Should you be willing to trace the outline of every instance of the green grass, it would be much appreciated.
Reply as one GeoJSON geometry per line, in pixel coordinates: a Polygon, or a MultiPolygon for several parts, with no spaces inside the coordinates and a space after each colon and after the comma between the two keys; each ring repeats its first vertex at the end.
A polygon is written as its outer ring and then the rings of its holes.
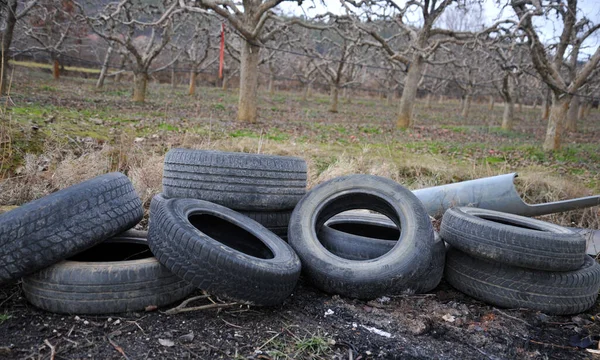
{"type": "Polygon", "coordinates": [[[5,321],[6,321],[11,318],[13,318],[11,317],[13,316],[6,313],[2,313],[4,314],[0,314],[0,324],[1,324],[5,321]]]}
{"type": "Polygon", "coordinates": [[[256,133],[252,131],[243,129],[238,129],[228,134],[232,137],[235,138],[249,137],[247,138],[259,138],[259,135],[256,133]]]}
{"type": "Polygon", "coordinates": [[[165,123],[161,123],[158,125],[158,129],[168,131],[179,131],[179,128],[171,124],[165,123]]]}

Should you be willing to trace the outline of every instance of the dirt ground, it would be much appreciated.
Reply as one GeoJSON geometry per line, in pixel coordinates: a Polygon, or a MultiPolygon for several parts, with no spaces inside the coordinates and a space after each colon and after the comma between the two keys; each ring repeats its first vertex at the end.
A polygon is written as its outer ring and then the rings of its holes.
{"type": "Polygon", "coordinates": [[[586,336],[593,342],[592,348],[597,348],[600,321],[595,314],[600,311],[597,305],[586,313],[571,317],[554,317],[528,310],[495,308],[476,301],[454,290],[444,282],[431,294],[399,296],[365,302],[321,293],[302,280],[296,290],[281,306],[270,308],[239,306],[217,310],[206,310],[170,315],[163,314],[163,308],[156,311],[102,316],[83,316],[51,314],[35,308],[25,300],[17,283],[0,287],[0,310],[11,315],[0,323],[0,359],[50,359],[54,348],[54,359],[83,359],[87,358],[128,359],[165,358],[176,359],[376,359],[577,359],[592,358],[592,354],[574,345],[586,346],[586,336]]]}
{"type": "MultiPolygon", "coordinates": [[[[500,130],[501,105],[490,111],[485,103],[474,104],[469,120],[460,117],[457,102],[434,103],[430,109],[418,103],[416,126],[407,131],[393,129],[395,107],[384,106],[384,99],[362,97],[342,106],[338,114],[327,113],[327,94],[318,94],[307,103],[300,102],[298,93],[280,92],[273,96],[261,95],[259,124],[235,123],[236,92],[201,87],[195,97],[186,97],[183,86],[175,90],[166,85],[151,84],[147,105],[129,103],[129,84],[109,84],[103,92],[93,89],[93,80],[67,79],[52,83],[47,74],[22,72],[22,80],[15,84],[11,107],[3,113],[0,128],[0,206],[15,206],[107,171],[121,171],[131,178],[147,209],[150,197],[161,190],[162,156],[172,146],[304,156],[309,165],[309,186],[341,174],[368,173],[389,177],[409,187],[416,188],[517,171],[527,180],[522,188],[526,201],[541,202],[594,194],[600,190],[600,112],[594,110],[577,133],[565,134],[563,151],[544,153],[540,147],[545,127],[539,119],[539,109],[525,107],[518,115],[514,131],[500,130]]],[[[100,316],[53,315],[27,304],[18,283],[0,285],[0,359],[152,359],[370,359],[582,359],[597,356],[581,348],[597,349],[600,336],[599,304],[580,316],[555,317],[524,309],[497,309],[458,293],[443,281],[433,293],[384,298],[368,302],[324,294],[302,279],[297,288],[281,307],[266,308],[239,306],[170,315],[163,314],[166,308],[148,312],[100,316]]],[[[564,225],[597,227],[600,222],[598,207],[545,218],[564,225]]]]}

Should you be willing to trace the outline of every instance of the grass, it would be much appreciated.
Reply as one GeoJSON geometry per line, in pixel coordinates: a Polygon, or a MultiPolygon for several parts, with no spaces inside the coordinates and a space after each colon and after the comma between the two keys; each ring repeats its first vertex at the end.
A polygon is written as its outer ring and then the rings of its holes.
{"type": "Polygon", "coordinates": [[[0,324],[1,324],[5,321],[11,318],[12,316],[6,313],[2,313],[4,314],[0,314],[0,324]]]}
{"type": "MultiPolygon", "coordinates": [[[[53,65],[49,64],[45,64],[28,61],[19,61],[11,60],[8,62],[12,65],[21,67],[41,69],[45,69],[52,70],[53,65]]],[[[64,69],[68,71],[72,71],[84,73],[95,74],[99,74],[101,70],[97,69],[81,67],[65,66],[64,65],[64,69]]]]}

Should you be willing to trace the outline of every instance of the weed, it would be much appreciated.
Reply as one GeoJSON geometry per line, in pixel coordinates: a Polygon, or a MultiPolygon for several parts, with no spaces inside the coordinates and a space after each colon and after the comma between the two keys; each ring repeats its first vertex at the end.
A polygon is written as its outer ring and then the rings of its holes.
{"type": "Polygon", "coordinates": [[[302,353],[307,353],[313,356],[317,356],[325,354],[328,350],[330,346],[328,340],[320,336],[313,336],[315,335],[295,341],[295,345],[297,352],[302,353]]]}
{"type": "Polygon", "coordinates": [[[6,313],[2,313],[4,314],[0,314],[0,324],[1,324],[5,321],[11,318],[13,316],[6,313]]]}
{"type": "Polygon", "coordinates": [[[226,109],[225,105],[224,105],[220,103],[215,103],[217,104],[213,104],[212,108],[215,110],[221,111],[225,111],[226,109]]]}
{"type": "Polygon", "coordinates": [[[41,87],[40,85],[40,90],[44,91],[55,92],[58,90],[55,87],[47,85],[42,85],[41,87]]]}
{"type": "Polygon", "coordinates": [[[179,131],[179,128],[173,125],[166,123],[162,123],[158,125],[158,129],[168,131],[179,131]]]}
{"type": "Polygon", "coordinates": [[[259,135],[253,131],[241,129],[239,129],[230,133],[229,135],[234,138],[243,137],[255,138],[259,138],[259,135]]]}

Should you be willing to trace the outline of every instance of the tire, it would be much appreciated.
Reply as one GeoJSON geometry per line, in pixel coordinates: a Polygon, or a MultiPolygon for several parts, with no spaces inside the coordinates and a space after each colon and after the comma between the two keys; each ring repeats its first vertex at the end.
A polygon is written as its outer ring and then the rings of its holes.
{"type": "Polygon", "coordinates": [[[583,267],[577,270],[562,272],[555,272],[521,268],[498,263],[473,257],[452,247],[447,254],[445,276],[446,280],[456,289],[476,299],[504,308],[527,308],[557,315],[565,315],[581,313],[595,304],[600,288],[600,266],[592,257],[585,256],[583,267]]]}
{"type": "Polygon", "coordinates": [[[351,175],[330,180],[315,187],[300,201],[292,214],[288,235],[288,241],[301,259],[305,275],[321,290],[354,298],[369,299],[388,294],[411,293],[417,291],[411,285],[413,280],[426,273],[433,257],[434,234],[432,225],[422,204],[410,191],[393,181],[385,178],[369,175],[351,175]],[[388,253],[375,259],[360,261],[345,259],[330,252],[321,244],[316,233],[331,216],[352,209],[366,209],[378,212],[386,216],[403,229],[398,242],[388,253]]]}
{"type": "MultiPolygon", "coordinates": [[[[333,254],[349,260],[371,260],[384,255],[394,247],[400,235],[397,227],[391,220],[378,214],[352,214],[350,215],[337,215],[328,220],[318,233],[318,237],[322,245],[333,254]]],[[[442,279],[444,270],[446,247],[436,231],[434,233],[433,255],[427,271],[421,276],[414,279],[409,283],[408,287],[419,293],[427,292],[436,288],[442,279]]]]}
{"type": "Polygon", "coordinates": [[[262,225],[284,240],[287,240],[287,235],[290,217],[291,217],[292,210],[285,210],[281,211],[261,212],[239,211],[244,215],[254,220],[262,225]]]}
{"type": "Polygon", "coordinates": [[[84,250],[132,227],[142,219],[143,213],[141,201],[128,178],[120,173],[111,173],[100,176],[33,201],[0,216],[0,284],[15,279],[49,266],[84,250]]]}
{"type": "Polygon", "coordinates": [[[473,256],[509,265],[541,270],[556,271],[566,271],[578,269],[582,266],[586,257],[586,242],[583,237],[563,227],[531,218],[489,210],[466,207],[448,209],[443,216],[440,232],[442,239],[458,249],[473,256]]]}
{"type": "Polygon", "coordinates": [[[149,243],[152,250],[162,264],[179,276],[195,286],[215,295],[249,304],[267,306],[279,304],[293,292],[300,274],[300,261],[289,245],[261,225],[249,218],[228,208],[202,200],[184,199],[172,199],[163,203],[151,216],[149,235],[149,243]]]}
{"type": "Polygon", "coordinates": [[[238,210],[262,211],[292,209],[306,192],[307,166],[303,159],[291,157],[183,149],[172,149],[166,154],[164,166],[163,183],[164,194],[166,198],[189,198],[205,200],[238,210]]]}
{"type": "Polygon", "coordinates": [[[148,247],[145,232],[131,230],[112,238],[75,256],[71,260],[66,260],[23,278],[23,291],[29,302],[41,309],[56,313],[81,314],[101,314],[142,311],[148,306],[163,306],[181,300],[195,290],[193,286],[179,278],[158,262],[148,247]],[[125,260],[128,256],[133,256],[133,259],[125,260]]]}

